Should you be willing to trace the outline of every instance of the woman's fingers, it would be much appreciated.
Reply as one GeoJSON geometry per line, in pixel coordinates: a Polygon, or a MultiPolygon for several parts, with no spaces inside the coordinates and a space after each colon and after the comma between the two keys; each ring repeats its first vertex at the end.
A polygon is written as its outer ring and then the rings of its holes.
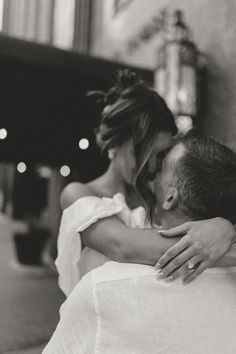
{"type": "MultiPolygon", "coordinates": [[[[170,276],[168,280],[171,281],[172,281],[180,277],[184,280],[188,277],[193,273],[194,269],[189,269],[188,264],[188,262],[185,262],[181,267],[173,271],[173,272],[170,276]]],[[[199,265],[202,260],[200,256],[196,255],[197,256],[193,256],[190,260],[192,264],[196,267],[199,265]]]]}
{"type": "Polygon", "coordinates": [[[188,265],[188,261],[183,268],[183,270],[180,275],[183,279],[184,281],[192,274],[194,273],[199,266],[200,264],[203,260],[201,256],[200,255],[196,255],[191,258],[190,259],[191,264],[195,267],[191,269],[191,268],[189,269],[188,265]]]}
{"type": "Polygon", "coordinates": [[[162,256],[158,261],[155,267],[155,269],[159,269],[164,267],[169,262],[178,255],[186,249],[189,245],[188,239],[185,238],[187,237],[184,237],[172,247],[168,250],[162,256]]]}
{"type": "Polygon", "coordinates": [[[210,262],[204,261],[203,262],[199,264],[193,272],[186,278],[184,280],[185,283],[189,283],[193,281],[194,280],[209,267],[212,265],[208,263],[210,262]]]}
{"type": "Polygon", "coordinates": [[[189,248],[185,250],[176,257],[170,261],[170,262],[160,269],[160,273],[159,273],[161,277],[166,278],[174,274],[173,273],[173,272],[178,270],[182,266],[187,268],[187,263],[190,258],[192,263],[192,257],[196,255],[196,251],[194,249],[190,248],[189,248]]]}
{"type": "Polygon", "coordinates": [[[162,236],[167,237],[171,237],[180,236],[188,232],[191,226],[190,227],[190,223],[186,222],[188,223],[185,223],[176,227],[172,228],[168,230],[160,230],[158,231],[162,236]]]}

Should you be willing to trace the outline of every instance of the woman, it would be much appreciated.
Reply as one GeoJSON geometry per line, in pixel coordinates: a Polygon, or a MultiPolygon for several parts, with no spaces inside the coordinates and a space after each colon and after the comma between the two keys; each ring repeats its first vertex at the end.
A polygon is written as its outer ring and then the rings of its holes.
{"type": "MultiPolygon", "coordinates": [[[[105,262],[107,257],[117,261],[126,262],[133,262],[154,265],[159,257],[176,242],[176,239],[161,238],[156,228],[144,229],[135,229],[135,227],[145,227],[145,220],[153,221],[155,202],[149,183],[152,177],[158,169],[158,165],[161,161],[162,153],[171,145],[171,137],[177,132],[173,116],[162,98],[154,91],[150,89],[132,73],[126,71],[120,74],[117,84],[104,97],[104,107],[101,122],[97,132],[97,141],[103,151],[108,153],[110,164],[105,174],[97,179],[86,184],[75,183],[68,185],[62,193],[61,202],[63,208],[67,208],[63,215],[58,244],[58,258],[56,262],[60,276],[59,281],[64,292],[68,295],[81,276],[93,268],[105,262]],[[75,230],[81,234],[82,242],[86,246],[80,258],[81,246],[79,235],[74,233],[75,230]],[[143,201],[146,211],[142,209],[143,201]],[[132,210],[130,215],[128,207],[132,210]],[[71,207],[67,207],[76,201],[71,207]],[[74,264],[73,268],[69,264],[74,264]]],[[[222,256],[231,246],[235,236],[234,228],[228,221],[221,219],[216,219],[210,222],[196,223],[196,228],[201,228],[201,234],[212,240],[212,230],[217,228],[216,239],[222,239],[222,243],[219,248],[222,256]]],[[[166,265],[162,258],[161,265],[166,265]]]]}

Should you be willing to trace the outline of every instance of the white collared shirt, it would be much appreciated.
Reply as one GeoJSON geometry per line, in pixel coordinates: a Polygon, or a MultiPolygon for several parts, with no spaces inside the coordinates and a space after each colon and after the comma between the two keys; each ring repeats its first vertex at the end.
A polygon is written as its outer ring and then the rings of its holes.
{"type": "Polygon", "coordinates": [[[156,273],[152,267],[138,264],[124,264],[113,262],[108,262],[102,265],[107,259],[99,253],[89,249],[82,252],[80,234],[85,229],[101,218],[117,215],[130,227],[145,228],[145,212],[143,208],[138,208],[131,211],[127,206],[123,196],[119,194],[112,199],[107,198],[87,197],[81,199],[76,202],[63,213],[58,245],[59,251],[57,262],[60,285],[65,294],[69,296],[60,311],[61,319],[53,336],[42,354],[224,354],[236,354],[236,268],[212,268],[207,270],[196,280],[191,284],[183,285],[181,280],[177,280],[171,283],[156,279],[156,273]],[[82,275],[91,269],[94,269],[81,279],[82,275]]]}
{"type": "Polygon", "coordinates": [[[43,354],[160,354],[236,354],[236,268],[213,268],[208,270],[192,283],[184,286],[181,280],[177,280],[171,283],[156,279],[156,273],[152,267],[143,265],[112,262],[107,262],[102,266],[88,273],[75,288],[62,307],[61,312],[61,320],[52,338],[43,354]]]}

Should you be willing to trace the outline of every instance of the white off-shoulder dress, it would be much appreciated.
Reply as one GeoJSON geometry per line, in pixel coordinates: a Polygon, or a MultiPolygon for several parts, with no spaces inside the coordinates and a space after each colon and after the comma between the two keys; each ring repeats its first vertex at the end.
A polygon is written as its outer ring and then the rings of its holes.
{"type": "Polygon", "coordinates": [[[102,265],[109,259],[102,254],[90,248],[86,247],[82,250],[82,243],[80,233],[100,219],[116,215],[128,226],[132,228],[145,228],[150,227],[145,224],[146,215],[144,207],[140,207],[130,210],[126,203],[124,195],[119,193],[112,198],[101,198],[94,196],[83,197],[79,199],[64,211],[62,216],[58,239],[58,255],[55,263],[59,274],[59,286],[66,296],[69,295],[83,275],[89,272],[89,271],[102,265]]]}

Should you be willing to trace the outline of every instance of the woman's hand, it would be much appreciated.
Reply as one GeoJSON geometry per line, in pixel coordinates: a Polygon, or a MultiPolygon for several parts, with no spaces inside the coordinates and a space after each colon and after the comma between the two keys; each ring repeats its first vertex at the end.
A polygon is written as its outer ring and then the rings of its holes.
{"type": "Polygon", "coordinates": [[[222,257],[230,248],[236,239],[236,234],[235,227],[228,221],[222,218],[215,218],[209,220],[189,222],[166,231],[162,230],[159,231],[162,236],[167,237],[173,237],[183,235],[185,235],[179,242],[168,250],[159,260],[156,267],[160,272],[159,277],[173,280],[181,275],[185,282],[190,282],[202,273],[205,269],[214,265],[218,259],[222,257]]]}

